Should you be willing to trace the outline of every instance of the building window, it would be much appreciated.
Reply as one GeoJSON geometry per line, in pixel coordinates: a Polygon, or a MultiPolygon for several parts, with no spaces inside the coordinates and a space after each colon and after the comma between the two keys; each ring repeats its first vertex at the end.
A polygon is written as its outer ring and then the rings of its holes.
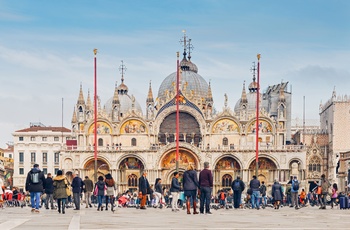
{"type": "MultiPolygon", "coordinates": [[[[59,163],[59,152],[55,152],[54,157],[54,163],[57,164],[59,163]]],[[[55,172],[55,174],[56,174],[56,173],[55,172]]]]}
{"type": "Polygon", "coordinates": [[[19,162],[22,163],[24,162],[24,153],[23,152],[19,152],[19,162]]]}
{"type": "Polygon", "coordinates": [[[314,171],[321,172],[321,161],[319,157],[315,156],[309,161],[309,163],[308,167],[309,171],[314,171]]]}
{"type": "Polygon", "coordinates": [[[47,141],[47,137],[42,137],[42,141],[47,141]]]}
{"type": "Polygon", "coordinates": [[[20,136],[19,139],[19,141],[23,141],[24,140],[23,136],[20,136]]]}
{"type": "Polygon", "coordinates": [[[31,141],[35,141],[35,137],[33,135],[30,139],[31,141]]]}
{"type": "Polygon", "coordinates": [[[136,146],[137,145],[137,141],[136,138],[132,138],[131,141],[131,146],[136,146]]]}
{"type": "Polygon", "coordinates": [[[19,173],[20,175],[24,175],[24,168],[19,168],[19,173]]]}
{"type": "Polygon", "coordinates": [[[47,174],[47,168],[43,168],[43,172],[46,176],[47,174]]]}
{"type": "Polygon", "coordinates": [[[31,152],[31,162],[34,163],[36,162],[36,153],[35,152],[31,152]]]}
{"type": "Polygon", "coordinates": [[[59,141],[59,137],[54,137],[54,141],[59,141]]]}
{"type": "Polygon", "coordinates": [[[47,162],[47,152],[43,152],[42,155],[42,161],[45,165],[47,162]]]}
{"type": "Polygon", "coordinates": [[[224,137],[222,142],[223,146],[227,146],[228,144],[228,138],[224,137]]]}
{"type": "Polygon", "coordinates": [[[9,154],[9,158],[13,159],[12,158],[12,154],[9,154]]]}
{"type": "Polygon", "coordinates": [[[57,175],[57,170],[58,172],[59,168],[55,168],[54,170],[54,174],[57,175]]]}
{"type": "Polygon", "coordinates": [[[222,178],[222,187],[231,187],[232,181],[232,176],[228,174],[225,174],[222,178]]]}
{"type": "Polygon", "coordinates": [[[139,186],[137,184],[138,179],[136,175],[134,174],[132,174],[128,176],[128,186],[131,187],[135,187],[139,186]]]}
{"type": "Polygon", "coordinates": [[[98,140],[98,146],[103,146],[103,140],[104,139],[100,138],[98,140]]]}

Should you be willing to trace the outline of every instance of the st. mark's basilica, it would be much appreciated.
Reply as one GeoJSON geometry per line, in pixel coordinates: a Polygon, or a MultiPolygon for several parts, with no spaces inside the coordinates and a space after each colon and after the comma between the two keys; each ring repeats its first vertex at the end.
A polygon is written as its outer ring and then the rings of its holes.
{"type": "MultiPolygon", "coordinates": [[[[179,166],[180,176],[191,163],[198,171],[202,169],[205,161],[209,161],[214,177],[214,190],[229,187],[237,175],[241,176],[244,182],[248,182],[255,173],[256,113],[257,89],[256,70],[253,66],[253,76],[232,84],[242,84],[241,98],[233,99],[237,101],[233,109],[229,106],[226,93],[223,111],[215,111],[211,85],[200,74],[199,67],[191,60],[191,51],[188,38],[184,36],[184,53],[180,62],[179,137],[179,166]],[[246,87],[245,80],[251,81],[246,87]]],[[[143,170],[147,172],[150,183],[154,183],[156,178],[162,178],[164,186],[170,184],[173,173],[176,169],[176,84],[177,72],[172,73],[166,77],[160,85],[157,96],[154,97],[151,82],[144,90],[149,92],[147,98],[138,101],[129,91],[127,77],[121,65],[121,84],[116,86],[111,98],[103,105],[98,101],[97,132],[98,165],[97,174],[102,175],[110,172],[117,182],[120,191],[137,189],[138,178],[143,170]],[[145,103],[146,111],[142,111],[140,103],[145,103]]],[[[302,145],[291,145],[291,93],[288,89],[288,81],[269,86],[260,86],[265,90],[260,94],[259,125],[259,160],[258,171],[259,179],[270,186],[276,177],[282,184],[286,184],[291,176],[296,175],[306,186],[306,152],[302,145]]],[[[94,179],[94,105],[88,92],[86,100],[81,86],[72,119],[72,139],[61,153],[60,166],[68,175],[78,173],[81,177],[88,176],[94,179]]]]}

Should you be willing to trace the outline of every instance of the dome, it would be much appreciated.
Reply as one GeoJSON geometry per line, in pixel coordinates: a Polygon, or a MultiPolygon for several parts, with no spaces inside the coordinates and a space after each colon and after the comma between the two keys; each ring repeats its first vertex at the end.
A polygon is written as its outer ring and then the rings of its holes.
{"type": "MultiPolygon", "coordinates": [[[[185,93],[191,94],[192,90],[194,95],[194,99],[199,99],[206,98],[208,93],[208,84],[204,79],[204,78],[197,73],[193,71],[182,71],[182,73],[180,79],[180,89],[183,93],[187,94],[185,93]]],[[[159,100],[163,100],[166,101],[167,97],[167,92],[171,93],[171,92],[175,93],[176,91],[176,77],[177,73],[175,72],[174,72],[164,79],[159,88],[158,95],[159,100]]],[[[192,68],[197,67],[193,64],[192,68]]]]}
{"type": "MultiPolygon", "coordinates": [[[[118,97],[119,97],[120,105],[120,113],[121,113],[125,114],[131,110],[132,106],[132,97],[126,94],[119,94],[118,97]]],[[[106,102],[105,107],[105,109],[108,115],[112,113],[112,107],[113,97],[112,97],[106,102]]],[[[142,115],[142,109],[139,103],[135,100],[135,110],[141,113],[142,115]]]]}
{"type": "MultiPolygon", "coordinates": [[[[255,113],[256,111],[256,103],[257,97],[256,92],[252,92],[254,93],[249,93],[246,95],[247,99],[247,109],[248,113],[255,113]]],[[[240,111],[240,105],[241,99],[239,99],[236,103],[235,108],[234,106],[234,111],[235,113],[239,113],[240,111]]],[[[265,106],[262,101],[262,96],[260,93],[260,103],[259,107],[261,108],[265,108],[265,106]]]]}

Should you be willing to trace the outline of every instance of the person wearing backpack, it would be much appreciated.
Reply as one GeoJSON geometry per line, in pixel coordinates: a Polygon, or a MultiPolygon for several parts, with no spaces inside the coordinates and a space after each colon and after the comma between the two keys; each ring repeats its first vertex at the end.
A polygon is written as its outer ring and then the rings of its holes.
{"type": "Polygon", "coordinates": [[[295,209],[299,209],[298,200],[299,183],[299,181],[298,181],[296,176],[294,176],[292,181],[291,192],[292,203],[292,207],[295,207],[295,209]]]}
{"type": "Polygon", "coordinates": [[[45,177],[43,172],[39,169],[39,165],[38,164],[34,164],[33,168],[29,171],[27,175],[25,189],[30,192],[31,204],[32,208],[31,212],[38,213],[39,213],[40,196],[44,189],[45,181],[45,177]]]}
{"type": "Polygon", "coordinates": [[[265,207],[267,204],[267,198],[266,194],[267,188],[265,184],[264,185],[264,181],[262,181],[262,184],[259,189],[260,190],[261,198],[262,196],[261,202],[264,201],[263,204],[265,207]]]}
{"type": "Polygon", "coordinates": [[[245,188],[245,184],[243,182],[240,178],[240,176],[237,176],[237,179],[232,182],[231,187],[233,191],[234,207],[236,209],[238,209],[241,203],[241,195],[245,188]]]}

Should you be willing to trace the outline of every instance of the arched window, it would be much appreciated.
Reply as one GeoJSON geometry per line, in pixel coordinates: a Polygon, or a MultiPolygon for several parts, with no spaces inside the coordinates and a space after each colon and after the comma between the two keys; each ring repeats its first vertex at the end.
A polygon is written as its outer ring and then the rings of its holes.
{"type": "Polygon", "coordinates": [[[103,140],[104,139],[100,138],[98,140],[98,146],[103,146],[103,140]]]}
{"type": "Polygon", "coordinates": [[[128,176],[128,186],[131,187],[137,187],[138,185],[138,179],[136,175],[134,174],[132,174],[128,176]]]}
{"type": "Polygon", "coordinates": [[[137,145],[137,141],[136,138],[132,138],[131,141],[131,146],[136,146],[137,145]]]}
{"type": "Polygon", "coordinates": [[[222,145],[225,146],[229,145],[228,144],[228,138],[224,137],[222,141],[222,145]]]}
{"type": "Polygon", "coordinates": [[[232,176],[228,174],[225,174],[222,178],[222,187],[230,187],[232,183],[232,176]]]}

